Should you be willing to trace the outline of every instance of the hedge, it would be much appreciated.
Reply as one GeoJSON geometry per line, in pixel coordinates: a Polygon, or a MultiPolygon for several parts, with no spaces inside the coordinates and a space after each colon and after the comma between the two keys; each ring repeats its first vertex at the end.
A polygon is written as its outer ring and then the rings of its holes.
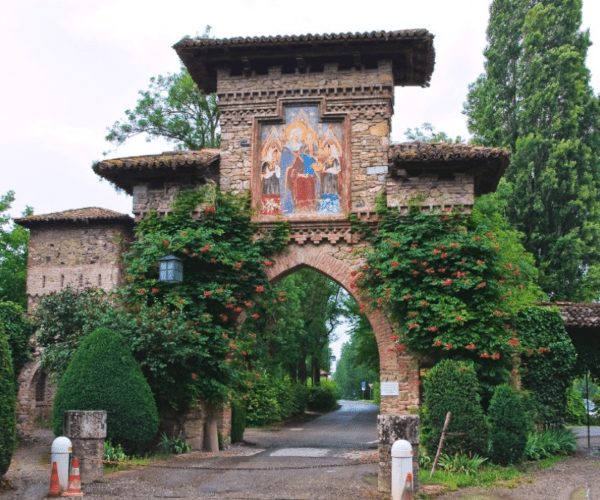
{"type": "Polygon", "coordinates": [[[56,393],[53,410],[52,423],[54,435],[62,435],[64,410],[107,410],[107,438],[115,444],[122,444],[126,451],[132,451],[151,440],[157,432],[159,419],[155,403],[149,386],[143,375],[140,367],[120,335],[112,330],[100,327],[85,338],[75,353],[61,380],[56,393]]]}
{"type": "Polygon", "coordinates": [[[10,464],[15,445],[16,427],[16,418],[15,414],[16,406],[16,398],[14,380],[14,375],[9,345],[7,339],[2,322],[0,322],[0,431],[0,477],[6,473],[10,464]]]}

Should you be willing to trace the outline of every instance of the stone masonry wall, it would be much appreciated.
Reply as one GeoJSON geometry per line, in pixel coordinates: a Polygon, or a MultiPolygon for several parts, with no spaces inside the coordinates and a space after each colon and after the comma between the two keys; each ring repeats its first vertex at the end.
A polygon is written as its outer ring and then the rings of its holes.
{"type": "Polygon", "coordinates": [[[163,217],[171,211],[170,206],[173,201],[175,194],[182,189],[191,187],[187,184],[172,182],[164,182],[166,183],[145,184],[134,186],[133,191],[133,213],[135,218],[135,222],[140,222],[148,211],[155,211],[158,217],[163,217]]]}
{"type": "Polygon", "coordinates": [[[386,187],[388,207],[398,207],[400,211],[406,212],[408,208],[408,202],[418,196],[423,196],[422,204],[425,208],[434,209],[440,209],[449,207],[462,206],[464,212],[470,213],[474,202],[474,180],[472,176],[467,174],[458,173],[449,179],[440,178],[439,174],[430,174],[413,177],[400,178],[388,176],[386,187]]]}
{"type": "Polygon", "coordinates": [[[120,224],[54,225],[47,227],[34,228],[30,230],[30,238],[27,283],[27,292],[29,299],[29,311],[33,309],[42,296],[69,288],[80,290],[91,286],[109,290],[121,284],[124,275],[119,263],[119,259],[123,244],[131,239],[128,231],[120,224]]]}
{"type": "Polygon", "coordinates": [[[366,70],[351,69],[339,71],[337,63],[324,64],[324,72],[311,73],[309,68],[305,73],[283,74],[280,67],[270,67],[268,75],[232,76],[226,71],[219,71],[217,92],[221,114],[221,189],[235,192],[250,189],[257,194],[259,187],[253,185],[252,167],[254,158],[258,153],[258,137],[255,133],[261,118],[282,116],[283,106],[291,104],[318,103],[324,112],[321,116],[333,115],[346,118],[344,134],[349,143],[351,164],[351,210],[369,210],[373,208],[376,195],[385,187],[385,175],[388,170],[388,158],[390,122],[393,111],[393,82],[391,61],[380,61],[378,69],[366,70]]]}
{"type": "Polygon", "coordinates": [[[28,361],[23,367],[20,372],[18,378],[17,411],[16,409],[17,425],[17,432],[19,436],[28,437],[33,435],[38,425],[36,422],[46,421],[50,420],[52,404],[56,388],[40,369],[37,354],[33,360],[28,361]]]}

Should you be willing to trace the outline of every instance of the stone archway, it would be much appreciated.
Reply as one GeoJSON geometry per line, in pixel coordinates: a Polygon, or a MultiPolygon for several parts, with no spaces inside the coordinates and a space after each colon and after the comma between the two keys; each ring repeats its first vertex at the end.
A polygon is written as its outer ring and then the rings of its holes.
{"type": "MultiPolygon", "coordinates": [[[[378,347],[380,363],[380,382],[397,383],[398,389],[398,395],[382,395],[380,408],[381,414],[397,414],[408,413],[408,410],[417,409],[419,405],[419,389],[418,385],[419,375],[417,362],[407,354],[398,355],[395,351],[395,342],[391,340],[393,330],[392,326],[383,314],[369,313],[367,316],[375,334],[378,347]]],[[[326,244],[318,246],[293,244],[275,258],[273,266],[266,269],[269,281],[276,282],[302,268],[307,267],[317,270],[335,281],[349,292],[357,301],[361,300],[352,284],[353,279],[352,272],[357,270],[364,263],[358,258],[350,258],[343,260],[338,257],[351,254],[353,246],[341,250],[337,245],[326,244]]]]}

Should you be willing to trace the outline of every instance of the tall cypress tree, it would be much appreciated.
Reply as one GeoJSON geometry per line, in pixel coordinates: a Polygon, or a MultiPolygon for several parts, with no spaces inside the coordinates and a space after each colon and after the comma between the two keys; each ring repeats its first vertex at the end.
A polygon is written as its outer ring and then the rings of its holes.
{"type": "Polygon", "coordinates": [[[582,0],[497,0],[492,3],[488,39],[486,72],[471,86],[465,111],[469,118],[469,125],[477,140],[487,145],[509,147],[513,154],[506,177],[512,187],[507,192],[507,216],[525,235],[524,245],[536,258],[540,268],[540,285],[555,300],[588,300],[597,298],[600,287],[600,207],[598,193],[600,185],[600,105],[589,84],[589,71],[584,64],[590,44],[589,32],[580,32],[582,0]]]}

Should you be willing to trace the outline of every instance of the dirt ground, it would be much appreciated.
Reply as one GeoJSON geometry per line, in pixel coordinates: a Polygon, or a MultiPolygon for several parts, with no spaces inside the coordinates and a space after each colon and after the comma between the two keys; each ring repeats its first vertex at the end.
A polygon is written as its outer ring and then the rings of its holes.
{"type": "MultiPolygon", "coordinates": [[[[299,499],[330,499],[342,498],[383,500],[389,497],[376,491],[376,464],[322,470],[319,477],[311,470],[281,473],[256,473],[257,484],[273,484],[257,495],[247,476],[234,470],[227,473],[206,471],[202,476],[184,471],[175,475],[159,470],[141,469],[109,475],[104,482],[83,486],[87,497],[91,499],[178,498],[299,499]],[[238,486],[248,481],[245,491],[238,486]]],[[[435,500],[600,500],[600,427],[592,440],[592,456],[587,452],[587,438],[580,434],[580,451],[554,468],[534,473],[515,488],[501,487],[489,489],[469,488],[437,496],[435,500]]],[[[41,433],[36,439],[23,443],[16,452],[6,477],[13,489],[0,491],[0,500],[35,500],[47,497],[50,472],[47,456],[52,436],[41,433]]],[[[238,446],[209,459],[212,464],[230,465],[234,468],[247,466],[252,456],[258,455],[253,467],[267,466],[266,459],[260,459],[262,449],[238,446]]],[[[207,462],[206,454],[196,453],[175,457],[163,464],[167,465],[196,465],[207,462]]],[[[276,465],[285,465],[289,459],[282,457],[276,465]]],[[[305,460],[309,465],[308,459],[295,458],[294,463],[305,460]]],[[[344,459],[341,455],[335,461],[344,459]]],[[[433,496],[420,496],[429,499],[433,496]]]]}

